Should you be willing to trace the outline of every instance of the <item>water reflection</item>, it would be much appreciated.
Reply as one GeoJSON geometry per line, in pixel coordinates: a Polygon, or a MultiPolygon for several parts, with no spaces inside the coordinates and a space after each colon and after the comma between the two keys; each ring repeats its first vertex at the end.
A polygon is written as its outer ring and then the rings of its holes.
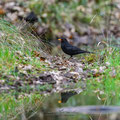
{"type": "Polygon", "coordinates": [[[71,107],[55,108],[57,109],[53,112],[49,112],[44,115],[48,118],[52,118],[49,120],[55,120],[56,117],[57,119],[58,120],[119,120],[120,118],[120,107],[116,106],[79,106],[75,107],[71,107]]]}
{"type": "Polygon", "coordinates": [[[70,91],[66,92],[61,92],[61,103],[66,103],[69,98],[77,94],[77,92],[73,91],[70,91]]]}
{"type": "Polygon", "coordinates": [[[28,120],[120,120],[120,107],[118,106],[113,106],[114,101],[110,101],[108,106],[106,101],[99,100],[96,96],[97,95],[93,95],[93,93],[85,94],[84,93],[76,94],[78,93],[74,91],[71,91],[67,92],[62,92],[59,94],[53,94],[45,99],[44,103],[43,104],[39,109],[37,113],[28,120]],[[60,101],[62,102],[59,102],[60,101]]]}
{"type": "Polygon", "coordinates": [[[56,109],[56,113],[60,114],[65,113],[77,113],[92,114],[101,114],[116,113],[120,113],[120,107],[116,106],[79,106],[75,107],[68,107],[58,108],[56,109]]]}

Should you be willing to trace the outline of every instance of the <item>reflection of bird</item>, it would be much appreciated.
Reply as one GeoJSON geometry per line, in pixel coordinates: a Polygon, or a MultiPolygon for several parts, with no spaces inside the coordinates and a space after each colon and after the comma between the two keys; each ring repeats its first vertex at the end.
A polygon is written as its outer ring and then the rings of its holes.
{"type": "Polygon", "coordinates": [[[67,92],[62,92],[61,95],[61,101],[62,103],[66,103],[69,98],[77,94],[77,92],[71,91],[67,92]]]}
{"type": "Polygon", "coordinates": [[[61,41],[61,47],[64,53],[65,53],[71,56],[72,57],[74,55],[85,53],[92,53],[87,51],[81,50],[81,49],[71,45],[72,44],[69,44],[66,38],[62,37],[59,39],[57,39],[61,41]]]}
{"type": "Polygon", "coordinates": [[[33,11],[31,12],[26,16],[25,20],[30,23],[34,23],[34,22],[38,21],[38,19],[35,13],[33,11]]]}

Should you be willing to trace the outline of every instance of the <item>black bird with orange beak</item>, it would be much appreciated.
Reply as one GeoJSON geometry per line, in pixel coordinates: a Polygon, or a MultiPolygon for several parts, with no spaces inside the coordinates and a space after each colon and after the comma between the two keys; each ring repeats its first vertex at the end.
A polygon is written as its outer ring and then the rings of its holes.
{"type": "Polygon", "coordinates": [[[81,49],[76,47],[77,46],[72,46],[72,45],[68,43],[67,39],[64,37],[62,37],[57,40],[61,41],[61,47],[64,53],[65,53],[71,56],[72,57],[74,55],[85,53],[93,53],[91,52],[90,52],[82,50],[81,49]]]}

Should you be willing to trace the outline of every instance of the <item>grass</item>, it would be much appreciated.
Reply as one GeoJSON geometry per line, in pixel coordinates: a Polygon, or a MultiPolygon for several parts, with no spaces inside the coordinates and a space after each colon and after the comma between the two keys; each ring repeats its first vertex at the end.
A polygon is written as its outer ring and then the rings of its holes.
{"type": "Polygon", "coordinates": [[[38,59],[36,58],[38,57],[34,57],[34,52],[37,51],[38,51],[38,53],[42,55],[42,51],[38,45],[39,44],[37,38],[35,40],[35,37],[31,35],[30,37],[29,33],[27,37],[27,35],[25,35],[14,26],[10,24],[10,23],[3,20],[0,20],[0,30],[2,34],[2,37],[0,39],[0,69],[5,72],[8,73],[15,68],[18,64],[21,65],[31,65],[35,68],[33,69],[41,69],[39,70],[43,71],[47,69],[47,65],[43,64],[43,62],[38,59]]]}
{"type": "MultiPolygon", "coordinates": [[[[22,114],[26,114],[23,112],[27,112],[27,113],[33,109],[36,109],[37,110],[41,105],[44,101],[44,99],[45,97],[39,94],[21,94],[18,99],[14,98],[16,97],[11,94],[1,94],[0,97],[0,118],[1,120],[14,119],[22,119],[21,116],[22,114]]],[[[34,110],[33,113],[35,112],[34,110]]]]}
{"type": "MultiPolygon", "coordinates": [[[[6,75],[10,79],[9,84],[13,84],[14,80],[20,75],[16,71],[16,67],[18,67],[20,72],[24,74],[22,67],[31,65],[33,70],[27,72],[27,74],[32,75],[36,75],[44,71],[48,71],[49,69],[48,65],[44,61],[40,61],[35,55],[34,52],[39,52],[41,56],[43,51],[40,46],[44,45],[41,43],[39,47],[39,42],[37,38],[31,35],[29,32],[25,34],[12,25],[8,22],[0,19],[0,34],[1,32],[0,41],[0,79],[1,85],[3,80],[6,82],[6,75]],[[15,77],[13,79],[11,75],[15,77]]],[[[93,65],[92,66],[86,65],[86,68],[91,69],[95,69],[99,70],[101,66],[105,66],[106,68],[103,73],[98,73],[98,75],[94,77],[91,73],[90,76],[87,80],[87,89],[83,93],[84,95],[91,94],[95,93],[98,98],[99,99],[109,105],[109,104],[120,105],[119,99],[120,97],[119,91],[120,89],[120,82],[119,84],[120,76],[120,50],[109,46],[107,49],[100,51],[97,56],[96,54],[96,58],[93,62],[93,58],[89,58],[87,62],[92,61],[93,65]],[[110,65],[106,65],[107,61],[110,65]]],[[[81,10],[77,10],[79,6],[83,4],[85,5],[84,0],[80,3],[73,0],[69,2],[57,2],[54,4],[49,5],[42,1],[41,2],[37,1],[32,1],[29,5],[30,8],[35,10],[36,13],[41,15],[38,22],[50,25],[54,32],[55,35],[63,31],[62,25],[67,22],[71,23],[75,26],[77,31],[81,31],[76,27],[79,26],[77,22],[81,21],[85,23],[89,24],[94,15],[88,14],[84,15],[85,12],[81,10]],[[52,23],[49,22],[52,21],[52,23]]],[[[13,118],[15,119],[20,116],[20,114],[27,110],[29,111],[36,108],[40,107],[44,99],[44,96],[38,94],[38,92],[29,94],[29,85],[23,94],[19,92],[18,99],[14,98],[17,93],[15,91],[8,93],[0,95],[0,120],[4,119],[13,118]]],[[[52,86],[46,85],[44,86],[38,86],[38,90],[43,91],[48,88],[52,89],[52,86]]],[[[95,17],[98,21],[93,22],[93,25],[97,26],[103,17],[100,16],[95,17]]],[[[93,13],[96,14],[96,10],[94,10],[93,13]]],[[[78,88],[79,82],[77,86],[78,88]]]]}
{"type": "MultiPolygon", "coordinates": [[[[105,6],[105,2],[95,3],[96,4],[94,7],[94,4],[88,5],[88,1],[86,0],[87,1],[82,0],[78,1],[72,0],[68,2],[64,1],[65,2],[56,0],[53,3],[47,0],[40,0],[42,1],[36,0],[37,1],[32,0],[30,2],[29,0],[28,6],[31,10],[35,10],[33,11],[38,15],[39,19],[39,21],[44,27],[44,24],[47,24],[50,28],[54,34],[52,35],[57,35],[62,32],[66,30],[64,25],[67,24],[65,23],[71,24],[74,26],[76,31],[77,31],[80,35],[82,31],[81,30],[79,27],[80,25],[80,23],[85,24],[91,24],[89,25],[94,26],[98,28],[102,25],[99,23],[103,22],[104,24],[104,22],[103,18],[109,14],[110,6],[109,8],[106,4],[105,6]],[[94,16],[96,16],[94,22],[91,23],[91,21],[94,16]],[[109,9],[106,9],[107,8],[109,9]],[[90,11],[92,12],[89,12],[90,11]],[[53,22],[50,22],[51,21],[53,22]]],[[[106,3],[108,3],[111,1],[106,0],[106,3]]]]}
{"type": "MultiPolygon", "coordinates": [[[[24,74],[29,75],[37,76],[39,74],[44,71],[49,70],[48,66],[49,65],[39,59],[37,59],[41,56],[43,51],[41,49],[38,43],[38,39],[28,33],[26,35],[19,30],[8,22],[4,20],[0,20],[0,34],[1,32],[0,41],[0,82],[1,86],[3,86],[7,84],[9,86],[14,85],[15,82],[17,78],[24,74]],[[26,66],[32,66],[31,70],[26,71],[22,69],[26,66]],[[36,56],[34,53],[37,51],[40,55],[40,56],[36,56]]],[[[49,89],[51,89],[51,86],[46,84],[47,85],[38,86],[38,88],[36,88],[36,92],[33,93],[32,91],[30,94],[30,90],[29,86],[25,86],[25,88],[21,88],[22,91],[21,92],[15,91],[11,89],[8,93],[2,92],[0,96],[0,118],[1,120],[10,119],[15,119],[20,117],[24,110],[25,111],[29,112],[30,111],[33,109],[36,109],[41,106],[42,101],[43,103],[44,98],[45,97],[39,94],[41,93],[37,92],[38,91],[43,91],[49,89]]]]}
{"type": "Polygon", "coordinates": [[[106,102],[109,106],[109,104],[119,105],[120,101],[119,102],[120,96],[119,92],[120,90],[120,86],[119,82],[120,78],[120,50],[117,48],[113,48],[109,47],[105,50],[103,50],[104,52],[104,59],[102,63],[99,62],[101,61],[94,62],[94,65],[90,68],[93,69],[93,70],[96,69],[99,71],[100,67],[105,67],[105,68],[102,73],[96,73],[99,75],[95,76],[91,75],[91,79],[90,77],[87,81],[87,90],[90,91],[90,89],[92,93],[95,92],[97,96],[98,94],[101,100],[106,102]]]}

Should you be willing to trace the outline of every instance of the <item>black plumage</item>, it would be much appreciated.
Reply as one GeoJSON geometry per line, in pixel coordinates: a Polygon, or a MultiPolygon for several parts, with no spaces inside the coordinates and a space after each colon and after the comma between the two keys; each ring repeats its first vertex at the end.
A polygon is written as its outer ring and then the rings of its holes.
{"type": "Polygon", "coordinates": [[[61,47],[64,53],[65,53],[71,56],[72,57],[74,55],[85,53],[90,53],[92,52],[82,50],[79,48],[75,46],[73,46],[70,44],[68,42],[66,38],[62,37],[63,38],[57,39],[61,41],[61,47]]]}
{"type": "Polygon", "coordinates": [[[62,92],[61,95],[61,101],[62,103],[66,103],[69,98],[77,94],[78,93],[74,91],[71,91],[67,92],[62,92]]]}
{"type": "Polygon", "coordinates": [[[33,12],[31,12],[26,16],[25,20],[30,23],[33,23],[38,21],[37,15],[32,11],[33,12]]]}

